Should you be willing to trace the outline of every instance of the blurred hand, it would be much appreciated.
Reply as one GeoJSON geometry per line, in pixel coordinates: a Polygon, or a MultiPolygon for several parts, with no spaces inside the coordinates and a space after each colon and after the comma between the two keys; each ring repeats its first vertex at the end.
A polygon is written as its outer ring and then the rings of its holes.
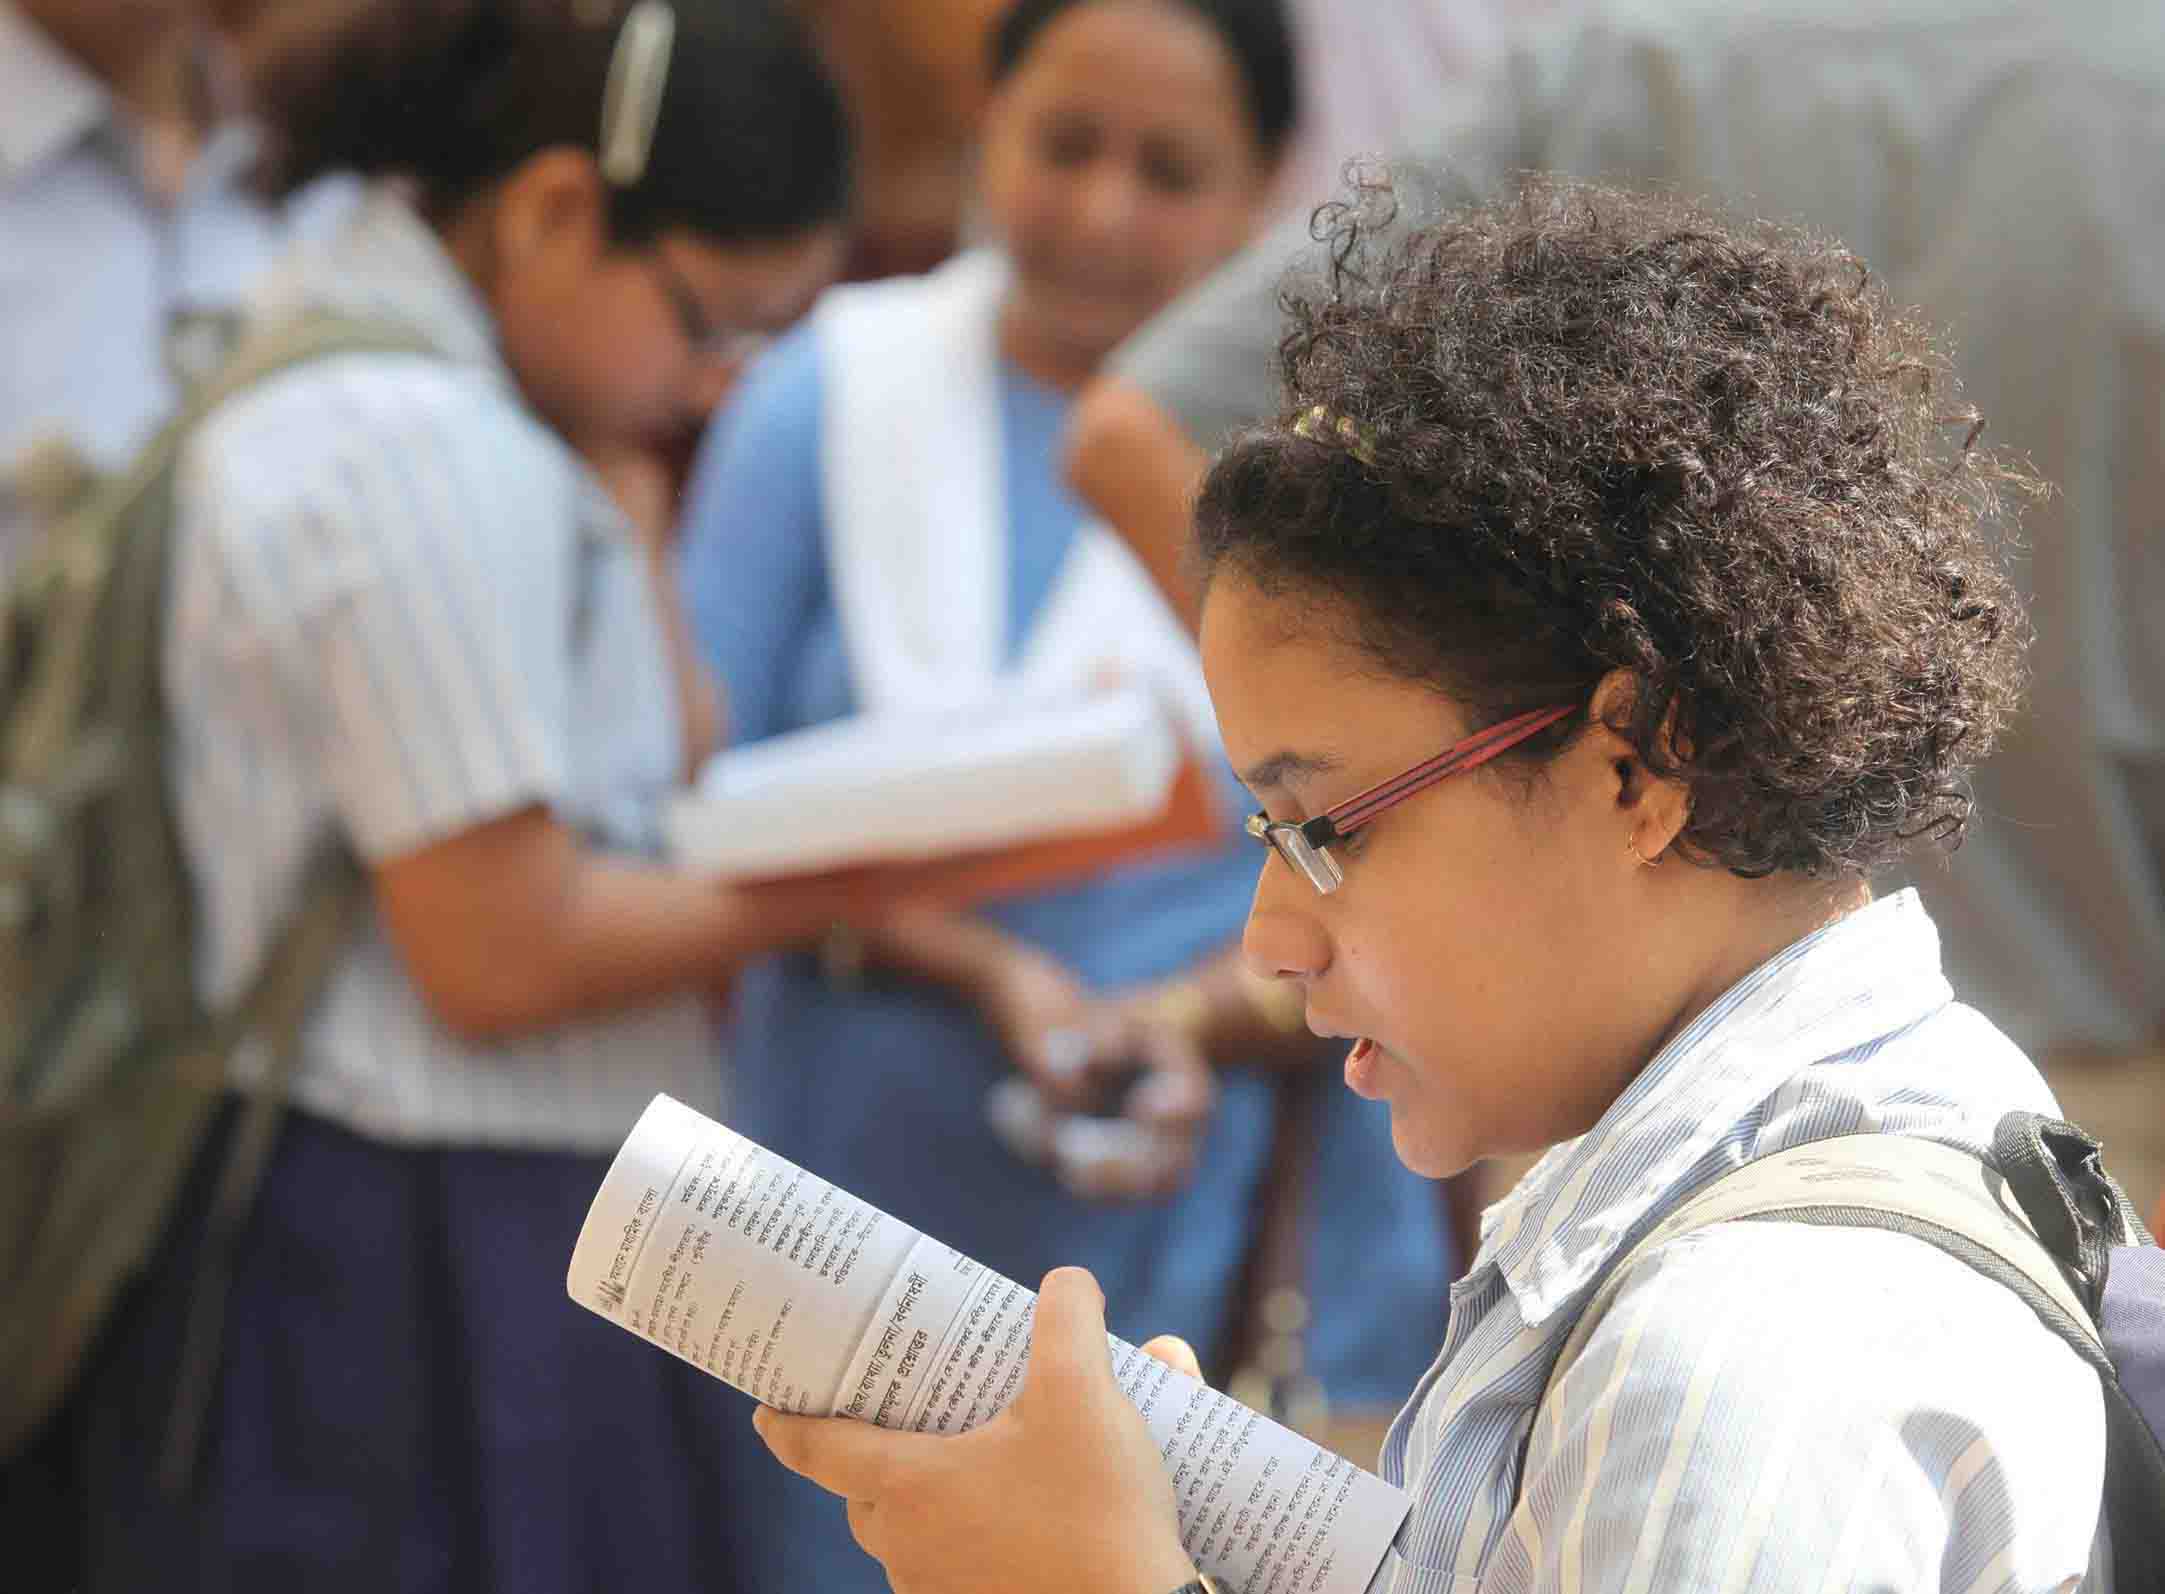
{"type": "Polygon", "coordinates": [[[1081,1106],[1089,1099],[1091,997],[1078,977],[1057,960],[1037,952],[1017,950],[987,976],[978,994],[979,1011],[1000,1040],[1011,1062],[1054,1108],[1067,1111],[1081,1106]]]}
{"type": "Polygon", "coordinates": [[[1016,1086],[1003,1088],[988,1106],[1004,1138],[1017,1153],[1050,1165],[1070,1192],[1084,1199],[1110,1201],[1154,1200],[1175,1193],[1191,1175],[1215,1098],[1215,1079],[1207,1058],[1189,1033],[1166,1021],[1149,1001],[1092,997],[1072,974],[1047,958],[1019,957],[986,986],[982,1008],[1023,1078],[1016,1086]]]}
{"type": "MultiPolygon", "coordinates": [[[[897,1433],[848,1419],[791,1417],[763,1408],[754,1417],[763,1440],[784,1465],[846,1500],[852,1535],[883,1567],[896,1594],[1009,1594],[1022,1587],[1044,1594],[1168,1594],[1195,1575],[1179,1540],[1174,1494],[1155,1442],[1112,1376],[1101,1293],[1088,1272],[1064,1268],[1045,1277],[1037,1306],[1025,1383],[1014,1403],[984,1426],[955,1437],[897,1433]]],[[[1174,1366],[1186,1348],[1176,1341],[1156,1341],[1153,1349],[1174,1366]]]]}
{"type": "Polygon", "coordinates": [[[589,466],[624,515],[639,545],[650,552],[668,547],[673,540],[677,516],[677,478],[674,468],[660,449],[629,443],[588,443],[579,449],[589,466]]]}

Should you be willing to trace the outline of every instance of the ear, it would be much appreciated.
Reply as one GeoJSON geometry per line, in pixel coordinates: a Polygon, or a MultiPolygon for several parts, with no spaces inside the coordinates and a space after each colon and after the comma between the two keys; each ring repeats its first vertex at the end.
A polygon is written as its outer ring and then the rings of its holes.
{"type": "MultiPolygon", "coordinates": [[[[1620,839],[1648,863],[1661,859],[1690,821],[1690,787],[1684,779],[1652,770],[1634,740],[1614,727],[1631,723],[1641,683],[1633,672],[1620,669],[1609,672],[1595,687],[1590,702],[1591,732],[1605,767],[1605,779],[1619,821],[1620,839]]],[[[1676,708],[1672,701],[1659,732],[1660,763],[1673,770],[1685,762],[1677,753],[1676,708]]]]}
{"type": "Polygon", "coordinates": [[[607,248],[607,189],[592,154],[567,145],[539,151],[520,164],[499,186],[493,214],[493,243],[500,268],[520,272],[552,259],[585,263],[607,248]]]}

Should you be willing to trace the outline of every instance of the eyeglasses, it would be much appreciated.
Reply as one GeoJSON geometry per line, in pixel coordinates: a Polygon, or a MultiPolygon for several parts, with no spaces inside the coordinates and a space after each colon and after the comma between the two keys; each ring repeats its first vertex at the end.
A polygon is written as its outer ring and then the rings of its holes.
{"type": "Polygon", "coordinates": [[[1273,821],[1260,811],[1246,821],[1247,834],[1267,844],[1322,895],[1332,894],[1343,882],[1342,865],[1327,849],[1393,806],[1451,776],[1476,768],[1577,711],[1570,705],[1523,712],[1464,739],[1434,757],[1368,789],[1305,822],[1273,821]]]}
{"type": "Polygon", "coordinates": [[[733,363],[741,362],[757,352],[770,340],[767,332],[719,325],[685,275],[658,249],[649,248],[644,255],[687,343],[703,358],[733,363]]]}

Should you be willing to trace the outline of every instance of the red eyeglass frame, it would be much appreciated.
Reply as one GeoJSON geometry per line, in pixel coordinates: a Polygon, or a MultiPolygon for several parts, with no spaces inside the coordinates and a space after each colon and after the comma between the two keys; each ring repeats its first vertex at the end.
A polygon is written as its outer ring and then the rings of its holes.
{"type": "Polygon", "coordinates": [[[1578,711],[1574,704],[1522,712],[1463,739],[1433,757],[1367,789],[1304,822],[1272,821],[1260,811],[1246,821],[1247,832],[1271,848],[1326,895],[1344,881],[1341,867],[1325,848],[1365,825],[1390,808],[1449,777],[1476,768],[1578,711]]]}

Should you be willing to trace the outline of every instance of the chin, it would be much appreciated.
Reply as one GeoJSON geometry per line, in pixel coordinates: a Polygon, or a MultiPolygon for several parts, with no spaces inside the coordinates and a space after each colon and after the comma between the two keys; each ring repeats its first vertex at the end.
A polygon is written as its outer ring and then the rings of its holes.
{"type": "Polygon", "coordinates": [[[1421,1177],[1438,1180],[1450,1178],[1464,1171],[1479,1159],[1479,1155],[1467,1147],[1454,1136],[1436,1132],[1427,1126],[1412,1122],[1395,1104],[1392,1108],[1391,1129],[1394,1150],[1404,1166],[1421,1177]]]}

